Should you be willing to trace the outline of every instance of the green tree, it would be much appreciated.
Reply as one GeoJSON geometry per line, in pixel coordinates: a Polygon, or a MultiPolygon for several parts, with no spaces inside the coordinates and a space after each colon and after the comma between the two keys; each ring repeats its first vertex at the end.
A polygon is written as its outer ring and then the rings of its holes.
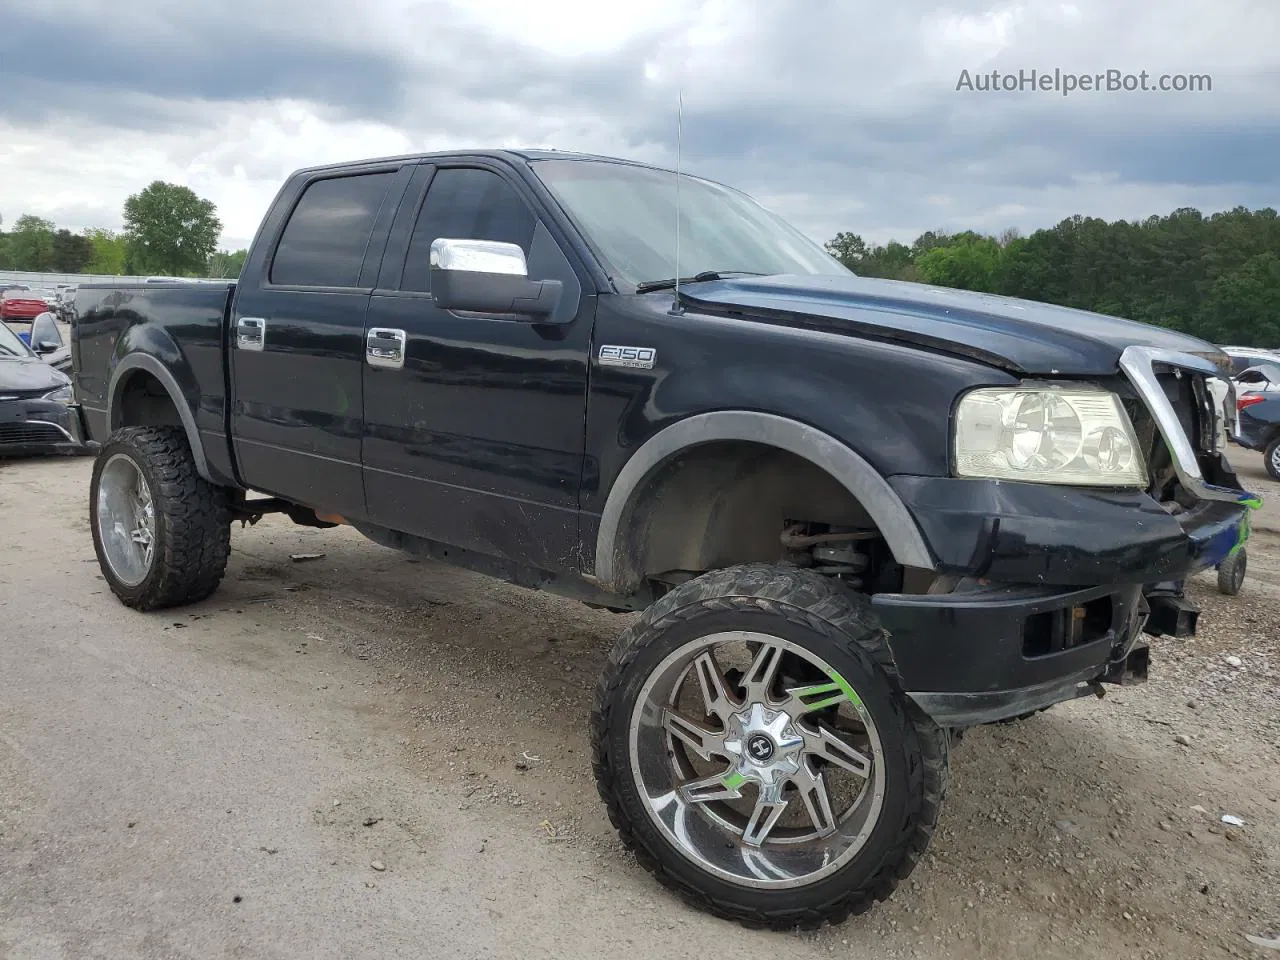
{"type": "Polygon", "coordinates": [[[13,230],[8,235],[8,255],[13,265],[11,269],[23,271],[49,271],[53,268],[54,245],[54,224],[47,220],[31,215],[22,215],[14,224],[13,230]]]}
{"type": "Polygon", "coordinates": [[[238,278],[242,270],[247,254],[247,249],[242,249],[232,252],[221,250],[214,253],[209,262],[208,275],[213,278],[238,278]]]}
{"type": "Polygon", "coordinates": [[[1188,207],[1138,221],[1114,221],[1076,215],[1024,237],[1009,229],[992,239],[971,231],[955,234],[927,231],[908,247],[895,241],[871,248],[855,234],[841,233],[828,247],[860,274],[924,280],[935,284],[981,290],[1085,309],[1178,329],[1221,343],[1232,341],[1280,349],[1280,216],[1272,207],[1254,211],[1239,207],[1208,216],[1188,207]]]}
{"type": "Polygon", "coordinates": [[[862,268],[859,272],[867,276],[894,279],[915,279],[915,265],[911,249],[898,241],[891,241],[885,245],[875,245],[863,260],[862,268]]]}
{"type": "Polygon", "coordinates": [[[993,287],[993,277],[1000,259],[1000,247],[994,238],[970,234],[958,238],[946,245],[934,247],[922,255],[916,262],[922,280],[927,283],[977,291],[990,291],[993,287]]]}
{"type": "Polygon", "coordinates": [[[840,232],[832,240],[827,242],[825,246],[827,251],[849,269],[856,272],[868,251],[866,243],[861,236],[846,232],[840,232]]]}
{"type": "Polygon", "coordinates": [[[911,249],[896,241],[891,241],[886,245],[868,246],[862,237],[853,233],[842,232],[826,244],[826,249],[848,268],[862,276],[899,279],[914,278],[914,267],[911,249]]]}
{"type": "Polygon", "coordinates": [[[56,231],[53,235],[52,269],[59,272],[70,273],[81,273],[93,257],[93,247],[88,238],[82,235],[75,234],[64,228],[56,231]]]}
{"type": "Polygon", "coordinates": [[[127,263],[128,257],[127,241],[122,235],[108,229],[94,228],[85,231],[84,235],[91,245],[91,258],[84,269],[87,273],[101,275],[123,275],[129,272],[127,263]]]}
{"type": "Polygon", "coordinates": [[[1219,277],[1212,286],[1203,304],[1200,328],[1220,343],[1229,343],[1247,346],[1269,347],[1280,344],[1280,256],[1269,252],[1252,257],[1237,270],[1219,277]]]}
{"type": "Polygon", "coordinates": [[[203,272],[215,250],[222,226],[213,203],[199,197],[187,187],[156,180],[139,193],[129,197],[124,204],[125,235],[133,268],[149,273],[183,276],[203,272]]]}

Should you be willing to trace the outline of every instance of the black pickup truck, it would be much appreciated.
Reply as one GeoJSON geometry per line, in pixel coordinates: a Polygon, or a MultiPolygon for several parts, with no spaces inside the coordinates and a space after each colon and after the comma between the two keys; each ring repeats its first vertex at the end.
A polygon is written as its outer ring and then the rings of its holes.
{"type": "Polygon", "coordinates": [[[1235,406],[1213,402],[1209,383],[1231,369],[1217,348],[1172,331],[1044,304],[856,276],[795,229],[732,188],[636,163],[554,152],[480,151],[402,157],[301,170],[288,179],[259,229],[238,283],[82,284],[75,299],[74,364],[79,409],[97,452],[90,495],[91,529],[102,572],[119,600],[142,611],[196,602],[215,592],[227,561],[232,521],[277,512],[305,525],[350,524],[373,541],[617,611],[641,611],[609,655],[590,720],[595,778],[613,824],[647,869],[700,907],[746,923],[781,928],[840,920],[888,896],[919,860],[938,819],[955,733],[1146,677],[1148,634],[1188,635],[1196,624],[1182,581],[1239,550],[1256,500],[1239,485],[1220,445],[1235,406]]]}

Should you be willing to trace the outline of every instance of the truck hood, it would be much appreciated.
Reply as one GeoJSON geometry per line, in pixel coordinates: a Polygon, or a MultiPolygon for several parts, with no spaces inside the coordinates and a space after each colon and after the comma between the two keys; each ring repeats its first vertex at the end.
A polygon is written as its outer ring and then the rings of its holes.
{"type": "Polygon", "coordinates": [[[1231,363],[1225,354],[1212,344],[1171,330],[1081,310],[991,294],[850,275],[784,275],[691,283],[680,288],[680,299],[688,308],[760,321],[809,326],[914,345],[972,358],[1017,374],[1104,376],[1117,373],[1120,353],[1128,346],[1138,345],[1188,353],[1209,360],[1229,375],[1231,363]]]}

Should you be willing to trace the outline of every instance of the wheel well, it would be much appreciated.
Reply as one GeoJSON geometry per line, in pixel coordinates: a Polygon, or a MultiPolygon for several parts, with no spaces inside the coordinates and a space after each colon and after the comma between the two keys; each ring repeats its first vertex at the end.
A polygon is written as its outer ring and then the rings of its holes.
{"type": "Polygon", "coordinates": [[[175,402],[158,378],[144,370],[134,370],[122,385],[118,396],[111,406],[111,430],[127,426],[184,426],[175,402]]]}
{"type": "Polygon", "coordinates": [[[891,564],[892,557],[868,511],[834,476],[801,456],[760,443],[733,440],[710,442],[682,451],[660,464],[633,498],[623,516],[613,557],[618,586],[634,590],[647,580],[678,582],[688,575],[748,562],[777,562],[797,559],[782,542],[782,534],[792,524],[867,531],[891,564]]]}

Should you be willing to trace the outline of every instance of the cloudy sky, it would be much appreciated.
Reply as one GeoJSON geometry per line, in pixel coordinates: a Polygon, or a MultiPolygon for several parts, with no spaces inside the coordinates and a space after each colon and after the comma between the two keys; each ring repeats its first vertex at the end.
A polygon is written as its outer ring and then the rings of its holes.
{"type": "Polygon", "coordinates": [[[647,0],[645,4],[496,0],[168,0],[0,0],[0,214],[7,225],[28,211],[69,227],[118,226],[124,198],[157,178],[186,184],[218,205],[228,249],[246,245],[282,179],[299,165],[405,152],[472,146],[543,146],[674,163],[677,91],[684,91],[684,169],[741,187],[821,241],[844,229],[874,240],[911,239],[925,229],[1034,230],[1074,213],[1130,220],[1188,205],[1207,210],[1280,205],[1280,4],[1274,0],[951,0],[771,0],[647,0]],[[1075,72],[1211,75],[1212,92],[983,92],[955,89],[963,73],[1075,72]]]}

